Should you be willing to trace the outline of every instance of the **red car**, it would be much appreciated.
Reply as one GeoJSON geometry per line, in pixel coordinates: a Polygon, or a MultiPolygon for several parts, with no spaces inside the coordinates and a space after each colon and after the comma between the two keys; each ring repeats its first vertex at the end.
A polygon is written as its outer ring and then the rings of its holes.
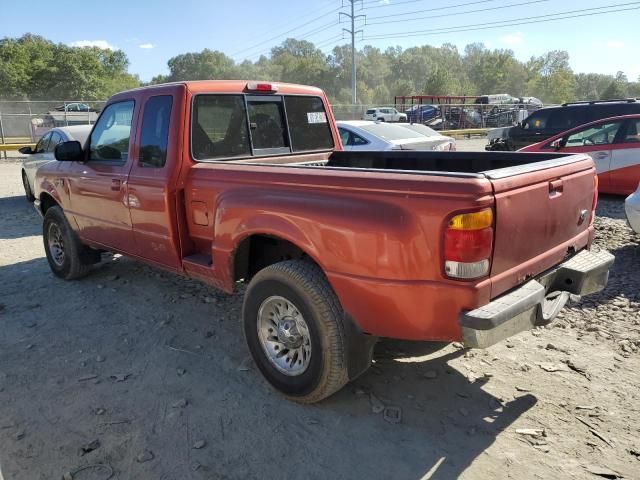
{"type": "Polygon", "coordinates": [[[521,152],[543,152],[548,153],[555,150],[564,153],[585,153],[591,156],[596,166],[599,182],[599,192],[622,195],[629,195],[635,191],[640,181],[640,114],[634,114],[603,119],[579,126],[538,143],[520,149],[521,152]]]}

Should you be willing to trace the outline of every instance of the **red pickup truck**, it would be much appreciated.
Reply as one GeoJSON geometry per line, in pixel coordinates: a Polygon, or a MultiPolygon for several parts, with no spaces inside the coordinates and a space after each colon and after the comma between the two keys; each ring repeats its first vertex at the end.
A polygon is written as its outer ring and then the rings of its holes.
{"type": "Polygon", "coordinates": [[[551,321],[571,295],[586,295],[604,288],[613,256],[606,252],[590,250],[597,193],[594,165],[589,156],[490,152],[344,152],[327,99],[320,89],[297,85],[239,81],[200,81],[151,86],[120,93],[109,99],[85,145],[69,141],[56,146],[55,161],[37,170],[35,207],[44,216],[43,235],[47,259],[54,273],[65,280],[84,276],[104,251],[117,252],[170,271],[202,280],[231,294],[239,282],[247,283],[242,315],[246,340],[257,366],[273,386],[294,400],[310,403],[329,396],[368,368],[377,336],[414,340],[463,341],[467,346],[483,348],[516,333],[551,321]]]}

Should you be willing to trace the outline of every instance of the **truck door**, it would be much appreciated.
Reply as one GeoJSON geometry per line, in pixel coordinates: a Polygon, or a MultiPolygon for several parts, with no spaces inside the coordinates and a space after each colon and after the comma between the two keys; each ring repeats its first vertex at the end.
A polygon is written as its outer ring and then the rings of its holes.
{"type": "Polygon", "coordinates": [[[171,125],[179,125],[178,114],[181,100],[170,94],[147,96],[142,108],[137,145],[136,156],[133,160],[128,183],[128,200],[134,237],[139,256],[168,267],[177,269],[181,263],[180,245],[177,228],[176,193],[177,176],[179,172],[179,128],[170,128],[171,125]]]}
{"type": "Polygon", "coordinates": [[[130,148],[130,140],[134,118],[134,100],[130,99],[109,104],[101,114],[89,138],[89,149],[85,162],[74,162],[68,172],[68,178],[71,207],[68,211],[75,219],[80,229],[82,237],[124,253],[135,254],[135,248],[127,199],[127,180],[131,163],[130,148]]]}

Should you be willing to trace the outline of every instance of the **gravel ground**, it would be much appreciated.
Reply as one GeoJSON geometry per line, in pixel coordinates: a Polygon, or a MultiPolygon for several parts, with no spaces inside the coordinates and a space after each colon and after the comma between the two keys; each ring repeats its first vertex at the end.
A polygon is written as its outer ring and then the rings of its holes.
{"type": "Polygon", "coordinates": [[[64,282],[52,277],[44,257],[39,218],[23,198],[17,161],[1,161],[0,170],[0,378],[0,479],[59,479],[69,472],[77,479],[140,479],[366,478],[375,479],[549,479],[640,478],[640,241],[625,224],[621,198],[601,198],[598,209],[596,243],[617,255],[607,290],[567,309],[548,327],[526,332],[484,351],[465,351],[454,345],[382,341],[377,347],[374,367],[333,397],[315,406],[300,406],[284,400],[267,385],[249,359],[239,324],[241,295],[227,296],[199,283],[168,274],[121,257],[110,257],[82,281],[64,282]]]}

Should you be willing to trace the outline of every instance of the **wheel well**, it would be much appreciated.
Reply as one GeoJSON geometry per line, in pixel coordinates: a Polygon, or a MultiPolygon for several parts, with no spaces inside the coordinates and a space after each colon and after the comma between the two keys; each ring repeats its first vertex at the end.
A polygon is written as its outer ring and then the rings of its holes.
{"type": "Polygon", "coordinates": [[[233,259],[233,275],[234,281],[242,281],[247,282],[258,272],[264,268],[275,263],[286,260],[306,258],[310,258],[303,250],[294,244],[288,241],[275,236],[258,234],[249,236],[241,241],[236,250],[233,259]]]}
{"type": "Polygon", "coordinates": [[[50,207],[58,205],[56,201],[53,197],[46,193],[42,193],[40,197],[40,208],[43,216],[50,207]]]}

